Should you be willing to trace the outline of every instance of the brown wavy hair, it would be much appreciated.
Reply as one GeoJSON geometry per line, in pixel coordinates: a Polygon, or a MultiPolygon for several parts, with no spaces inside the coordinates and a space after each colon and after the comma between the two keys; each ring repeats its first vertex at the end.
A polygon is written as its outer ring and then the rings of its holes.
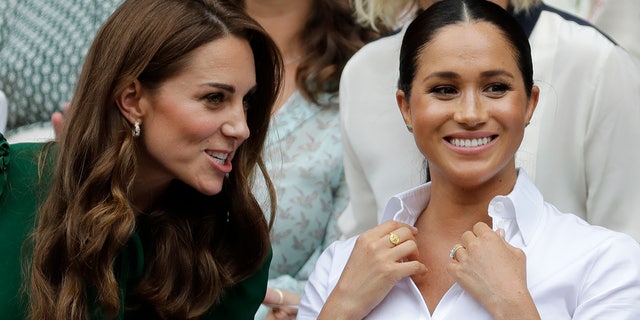
{"type": "Polygon", "coordinates": [[[225,289],[248,277],[261,267],[270,253],[269,235],[275,204],[273,189],[263,166],[261,155],[272,108],[280,88],[283,66],[278,50],[265,31],[239,8],[208,0],[127,0],[112,14],[99,31],[89,51],[82,70],[59,147],[51,191],[40,211],[36,230],[32,236],[33,254],[28,291],[30,298],[29,318],[34,319],[87,319],[96,312],[106,318],[115,318],[122,306],[147,310],[161,318],[195,318],[203,314],[217,302],[225,289]],[[137,156],[140,140],[133,138],[130,126],[114,102],[128,84],[137,79],[146,87],[155,87],[182,70],[194,49],[228,35],[241,37],[249,42],[254,54],[257,88],[250,98],[252,104],[247,113],[247,122],[251,135],[238,149],[233,160],[233,170],[224,181],[222,191],[215,196],[205,196],[180,181],[174,181],[149,213],[136,213],[131,202],[132,187],[138,167],[137,156]],[[140,236],[145,252],[143,277],[129,291],[125,302],[114,269],[115,262],[135,230],[140,236]],[[269,222],[251,192],[253,173],[260,167],[270,188],[271,213],[269,222]]]}
{"type": "MultiPolygon", "coordinates": [[[[355,19],[355,11],[348,0],[313,0],[313,6],[303,31],[304,37],[302,42],[305,55],[301,60],[296,71],[296,84],[304,98],[319,105],[319,96],[325,93],[338,94],[340,76],[344,67],[353,54],[366,43],[378,37],[378,33],[368,26],[358,24],[355,19]]],[[[244,6],[244,0],[225,0],[229,2],[237,2],[244,6]]]]}
{"type": "Polygon", "coordinates": [[[314,7],[303,31],[304,37],[303,45],[307,55],[298,66],[296,74],[296,83],[303,96],[314,103],[318,103],[319,94],[326,93],[337,94],[339,87],[339,80],[344,67],[353,54],[367,42],[378,36],[373,30],[358,24],[354,17],[354,11],[348,0],[314,0],[314,7]]]}
{"type": "Polygon", "coordinates": [[[367,42],[374,39],[377,35],[373,30],[356,23],[353,9],[348,0],[314,0],[312,12],[304,28],[304,49],[307,54],[301,61],[296,71],[296,84],[303,96],[308,100],[318,104],[320,95],[324,93],[336,94],[338,92],[340,76],[344,67],[353,54],[367,42]]]}

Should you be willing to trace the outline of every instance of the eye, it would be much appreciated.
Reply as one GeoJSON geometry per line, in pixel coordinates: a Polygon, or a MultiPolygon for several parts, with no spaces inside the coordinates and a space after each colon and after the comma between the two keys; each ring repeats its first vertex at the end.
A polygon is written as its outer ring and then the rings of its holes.
{"type": "Polygon", "coordinates": [[[255,105],[255,101],[256,97],[255,98],[256,92],[256,88],[254,87],[246,93],[243,97],[243,106],[245,113],[253,106],[255,105]]]}
{"type": "Polygon", "coordinates": [[[443,86],[437,86],[430,89],[429,92],[430,93],[441,99],[450,99],[458,95],[458,91],[455,87],[446,85],[441,85],[443,86]]]}
{"type": "Polygon", "coordinates": [[[247,112],[254,104],[254,97],[253,93],[252,93],[245,95],[243,98],[243,107],[245,112],[247,112]]]}
{"type": "Polygon", "coordinates": [[[204,96],[203,99],[207,101],[209,103],[216,105],[223,103],[225,98],[225,94],[220,92],[216,92],[218,93],[211,93],[204,96]]]}
{"type": "Polygon", "coordinates": [[[495,97],[500,97],[506,94],[506,92],[510,90],[512,88],[508,85],[503,83],[494,83],[489,85],[485,88],[485,92],[490,96],[495,97]]]}

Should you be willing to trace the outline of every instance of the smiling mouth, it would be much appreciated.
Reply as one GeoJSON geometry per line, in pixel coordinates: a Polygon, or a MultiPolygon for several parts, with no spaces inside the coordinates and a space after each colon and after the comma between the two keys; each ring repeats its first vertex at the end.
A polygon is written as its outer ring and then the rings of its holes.
{"type": "Polygon", "coordinates": [[[228,157],[229,157],[229,153],[219,152],[207,152],[208,155],[217,163],[221,165],[223,165],[225,164],[228,157]]]}
{"type": "Polygon", "coordinates": [[[492,141],[497,136],[491,136],[489,137],[480,138],[472,139],[448,138],[446,140],[451,144],[457,147],[476,147],[485,145],[492,141]]]}

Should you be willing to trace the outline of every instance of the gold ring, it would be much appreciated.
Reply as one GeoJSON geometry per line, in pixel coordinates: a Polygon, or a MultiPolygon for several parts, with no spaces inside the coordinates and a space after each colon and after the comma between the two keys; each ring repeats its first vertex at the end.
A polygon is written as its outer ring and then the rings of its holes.
{"type": "Polygon", "coordinates": [[[399,244],[400,243],[400,239],[398,235],[392,232],[390,232],[389,235],[389,239],[390,243],[394,245],[395,246],[399,244]]]}
{"type": "Polygon", "coordinates": [[[460,244],[455,244],[451,250],[450,253],[450,258],[454,260],[458,260],[455,258],[456,252],[457,250],[464,247],[460,244]]]}

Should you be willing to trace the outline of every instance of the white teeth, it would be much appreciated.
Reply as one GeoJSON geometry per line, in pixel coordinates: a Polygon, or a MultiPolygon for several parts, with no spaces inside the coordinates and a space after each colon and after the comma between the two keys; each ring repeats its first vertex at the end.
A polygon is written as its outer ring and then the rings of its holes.
{"type": "Polygon", "coordinates": [[[229,155],[228,153],[220,152],[208,152],[208,155],[214,159],[217,163],[224,164],[229,155]]]}
{"type": "Polygon", "coordinates": [[[458,147],[475,147],[484,145],[492,141],[492,137],[484,137],[486,138],[474,139],[457,139],[459,138],[450,139],[450,143],[458,147]]]}

